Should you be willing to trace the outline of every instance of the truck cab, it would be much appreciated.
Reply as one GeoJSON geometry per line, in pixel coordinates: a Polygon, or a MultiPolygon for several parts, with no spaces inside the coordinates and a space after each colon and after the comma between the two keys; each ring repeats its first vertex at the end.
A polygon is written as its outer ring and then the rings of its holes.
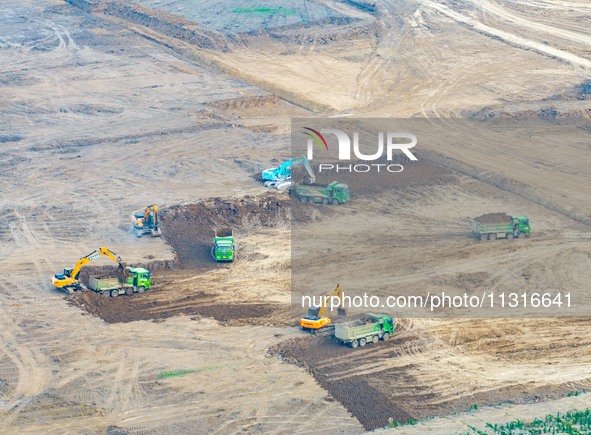
{"type": "Polygon", "coordinates": [[[217,240],[214,247],[214,254],[216,261],[227,261],[232,262],[234,258],[234,245],[232,241],[226,240],[217,240]]]}
{"type": "Polygon", "coordinates": [[[347,184],[340,183],[336,181],[328,184],[328,189],[331,193],[331,197],[336,200],[341,204],[345,202],[350,199],[350,192],[347,184]]]}
{"type": "Polygon", "coordinates": [[[130,284],[134,287],[139,289],[141,287],[146,290],[150,288],[151,280],[151,274],[147,269],[143,268],[139,268],[128,267],[127,269],[130,271],[131,275],[128,279],[128,284],[130,284]]]}
{"type": "Polygon", "coordinates": [[[513,220],[513,226],[515,234],[523,233],[524,234],[528,236],[530,235],[530,223],[528,218],[523,216],[511,216],[513,220]]]}
{"type": "Polygon", "coordinates": [[[220,230],[216,230],[214,233],[214,238],[213,245],[212,254],[216,262],[233,262],[236,248],[233,235],[233,231],[229,228],[225,228],[220,230]]]}

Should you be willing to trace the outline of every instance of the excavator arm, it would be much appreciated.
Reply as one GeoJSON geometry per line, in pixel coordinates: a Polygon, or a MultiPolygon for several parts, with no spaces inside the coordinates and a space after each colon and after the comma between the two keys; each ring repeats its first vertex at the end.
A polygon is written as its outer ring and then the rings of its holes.
{"type": "Polygon", "coordinates": [[[105,247],[100,247],[79,260],[72,269],[64,269],[63,274],[57,274],[52,277],[52,283],[55,287],[70,290],[78,290],[85,287],[78,280],[78,278],[81,268],[88,263],[101,256],[105,256],[118,263],[119,267],[124,270],[125,269],[125,265],[119,256],[105,247]]]}
{"type": "Polygon", "coordinates": [[[314,182],[315,184],[315,174],[311,165],[309,161],[306,156],[302,156],[292,160],[292,164],[301,164],[306,170],[308,174],[309,182],[313,184],[314,182]]]}
{"type": "Polygon", "coordinates": [[[325,298],[323,298],[322,303],[318,311],[317,316],[322,318],[323,317],[327,317],[327,311],[326,302],[327,300],[331,300],[332,297],[337,297],[339,301],[339,308],[342,304],[342,295],[343,293],[341,284],[337,284],[337,287],[329,293],[327,294],[325,298]]]}
{"type": "Polygon", "coordinates": [[[323,297],[320,307],[310,308],[308,316],[305,317],[300,320],[300,325],[303,330],[307,330],[313,333],[329,325],[332,321],[327,315],[327,301],[330,301],[332,297],[337,297],[339,302],[339,311],[341,310],[343,301],[343,292],[341,284],[337,284],[336,288],[323,297]]]}

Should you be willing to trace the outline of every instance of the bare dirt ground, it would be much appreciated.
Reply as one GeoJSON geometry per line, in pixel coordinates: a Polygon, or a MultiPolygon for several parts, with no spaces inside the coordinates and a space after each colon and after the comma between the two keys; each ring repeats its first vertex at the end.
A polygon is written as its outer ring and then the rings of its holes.
{"type": "Polygon", "coordinates": [[[284,359],[306,367],[322,385],[370,430],[388,425],[388,418],[403,422],[453,414],[467,411],[475,404],[480,407],[502,404],[534,403],[563,397],[589,388],[589,359],[584,355],[591,343],[583,334],[589,328],[589,320],[519,320],[492,321],[456,320],[452,322],[404,321],[398,325],[399,333],[387,342],[381,342],[375,347],[353,352],[330,337],[294,339],[280,343],[275,349],[284,359]],[[575,344],[571,340],[574,333],[579,337],[575,344]]]}
{"type": "MultiPolygon", "coordinates": [[[[436,134],[451,126],[470,140],[427,141],[421,149],[421,165],[409,170],[396,189],[366,190],[346,207],[309,210],[303,235],[321,237],[327,221],[362,269],[378,267],[365,248],[388,241],[393,265],[374,291],[385,296],[397,285],[415,293],[444,289],[560,288],[584,291],[591,279],[590,220],[591,215],[588,130],[572,130],[575,140],[557,150],[552,124],[590,120],[589,5],[574,2],[436,1],[339,2],[330,0],[283,2],[273,0],[261,11],[254,2],[63,0],[4,0],[0,6],[0,225],[0,427],[3,433],[104,433],[115,428],[128,433],[294,433],[357,433],[387,424],[389,416],[399,421],[463,412],[476,403],[487,417],[499,402],[552,405],[570,392],[588,389],[591,378],[588,319],[399,320],[399,334],[389,342],[353,351],[326,338],[307,337],[294,327],[300,314],[290,310],[291,258],[310,269],[308,286],[324,294],[336,281],[353,290],[365,285],[353,270],[342,271],[328,250],[322,283],[315,281],[315,258],[298,257],[297,241],[291,240],[287,194],[268,195],[252,175],[289,157],[289,118],[314,114],[346,116],[429,117],[436,134]],[[154,288],[145,294],[108,300],[86,292],[67,298],[51,288],[50,276],[98,246],[108,246],[130,263],[153,268],[154,288]],[[498,211],[516,211],[532,217],[535,237],[522,241],[479,244],[471,238],[467,218],[498,211]],[[535,119],[543,122],[535,137],[510,138],[501,128],[494,151],[478,130],[463,131],[462,119],[472,122],[535,119]],[[128,214],[154,202],[163,207],[164,238],[134,238],[128,214]],[[209,260],[209,244],[217,225],[234,226],[238,240],[238,259],[234,264],[218,265],[209,260]],[[367,213],[381,221],[382,233],[349,232],[350,217],[367,213]],[[163,377],[163,373],[187,369],[183,377],[163,377]],[[387,215],[393,202],[401,207],[387,215]]],[[[462,431],[463,415],[446,426],[435,426],[435,433],[462,431]]],[[[583,394],[575,406],[590,406],[583,394]]]]}

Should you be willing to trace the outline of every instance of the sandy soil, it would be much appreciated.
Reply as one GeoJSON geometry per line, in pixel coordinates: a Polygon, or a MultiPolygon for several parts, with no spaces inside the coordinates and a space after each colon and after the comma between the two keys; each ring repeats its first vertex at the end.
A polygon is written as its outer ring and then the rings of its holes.
{"type": "MultiPolygon", "coordinates": [[[[470,129],[470,140],[427,141],[420,151],[425,163],[396,189],[356,198],[347,207],[308,210],[303,235],[321,235],[328,219],[340,235],[339,244],[360,259],[359,268],[378,267],[367,254],[368,233],[344,231],[352,216],[368,213],[383,223],[395,266],[375,290],[388,295],[394,282],[410,291],[554,287],[584,291],[590,279],[590,196],[588,130],[572,129],[569,144],[556,153],[555,122],[589,121],[590,32],[584,27],[591,9],[585,3],[545,1],[383,1],[375,5],[362,1],[268,2],[272,12],[250,11],[252,2],[176,2],[89,0],[5,0],[0,6],[0,230],[0,421],[2,433],[104,433],[118,428],[127,433],[236,432],[357,433],[384,425],[388,420],[440,416],[507,401],[523,405],[518,414],[544,412],[570,392],[588,389],[591,372],[588,320],[422,320],[404,316],[393,341],[354,351],[322,338],[308,337],[294,327],[301,313],[290,310],[291,260],[311,270],[304,282],[320,294],[338,281],[351,290],[365,285],[353,269],[341,270],[329,251],[322,274],[315,274],[318,263],[300,254],[283,212],[226,214],[266,192],[252,175],[289,156],[289,117],[311,115],[429,117],[435,137],[442,129],[460,134],[475,122],[541,120],[536,136],[516,139],[499,127],[495,151],[479,129],[470,129]],[[128,262],[153,266],[155,287],[147,294],[110,300],[82,292],[69,299],[51,288],[49,277],[98,246],[109,246],[128,262]],[[480,245],[470,237],[467,217],[513,209],[534,217],[535,238],[480,245]],[[239,237],[239,259],[229,266],[210,263],[206,246],[217,224],[234,226],[239,237]],[[154,202],[163,208],[165,238],[134,238],[128,214],[154,202]],[[162,377],[166,371],[189,370],[183,377],[162,377]],[[388,215],[392,202],[402,206],[388,215]]],[[[477,413],[437,422],[432,431],[459,432],[477,413]]],[[[572,406],[590,406],[586,394],[572,406]]],[[[384,243],[379,233],[369,243],[384,243]]],[[[110,265],[101,258],[93,266],[110,265]]],[[[495,412],[485,408],[483,420],[495,412]]],[[[284,192],[276,202],[289,201],[284,192]]]]}

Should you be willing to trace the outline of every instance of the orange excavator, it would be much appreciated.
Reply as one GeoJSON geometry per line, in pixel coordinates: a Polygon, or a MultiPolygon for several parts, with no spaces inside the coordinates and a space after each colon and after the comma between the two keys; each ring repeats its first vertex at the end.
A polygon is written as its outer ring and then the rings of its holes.
{"type": "Polygon", "coordinates": [[[88,263],[101,256],[105,256],[117,263],[119,267],[119,273],[123,276],[127,273],[125,264],[118,255],[114,253],[105,247],[100,247],[78,260],[74,267],[65,269],[62,274],[57,274],[52,277],[52,283],[54,287],[61,289],[69,293],[79,290],[85,290],[86,286],[78,280],[81,268],[88,263]]]}
{"type": "Polygon", "coordinates": [[[303,317],[300,321],[301,330],[308,331],[313,334],[324,333],[330,332],[334,329],[334,325],[331,325],[332,319],[327,314],[327,302],[331,301],[333,297],[337,297],[339,302],[338,311],[338,316],[344,316],[345,312],[344,308],[342,307],[343,299],[343,292],[341,284],[337,284],[336,288],[323,297],[320,306],[310,308],[307,316],[303,317]]]}

